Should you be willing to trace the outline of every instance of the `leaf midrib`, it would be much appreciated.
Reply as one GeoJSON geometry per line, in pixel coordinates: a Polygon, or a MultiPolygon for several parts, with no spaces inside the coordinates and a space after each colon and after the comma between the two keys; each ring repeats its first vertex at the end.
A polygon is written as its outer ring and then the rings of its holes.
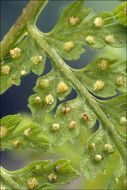
{"type": "Polygon", "coordinates": [[[53,62],[60,72],[62,72],[63,76],[67,78],[71,83],[77,91],[77,92],[83,96],[87,99],[89,105],[98,117],[101,122],[103,123],[103,127],[109,130],[111,135],[111,139],[116,146],[121,156],[124,160],[126,158],[125,149],[123,142],[121,139],[121,138],[117,132],[114,127],[109,121],[107,117],[98,104],[93,97],[82,84],[77,78],[77,77],[73,75],[73,73],[69,67],[62,59],[57,53],[54,48],[51,48],[45,40],[45,38],[40,31],[40,34],[37,29],[36,31],[36,28],[32,26],[28,26],[28,30],[30,35],[35,39],[38,44],[47,54],[53,62]],[[106,124],[106,128],[105,126],[106,124]]]}

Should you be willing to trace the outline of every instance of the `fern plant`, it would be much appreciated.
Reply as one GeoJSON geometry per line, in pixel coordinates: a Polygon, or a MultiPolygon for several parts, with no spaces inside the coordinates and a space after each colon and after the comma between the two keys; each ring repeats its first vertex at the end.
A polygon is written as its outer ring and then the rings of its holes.
{"type": "Polygon", "coordinates": [[[48,151],[55,152],[67,142],[74,142],[79,135],[82,127],[86,131],[90,131],[98,121],[100,126],[87,141],[84,148],[79,165],[79,172],[72,167],[70,161],[65,159],[59,159],[52,164],[51,160],[37,161],[19,170],[13,171],[8,171],[1,166],[1,189],[41,189],[54,188],[58,185],[65,184],[78,177],[82,172],[86,178],[91,179],[95,178],[97,174],[105,172],[105,163],[112,153],[118,152],[120,159],[118,166],[110,179],[107,183],[106,189],[126,189],[127,184],[126,173],[126,94],[126,69],[125,60],[110,56],[101,56],[89,63],[85,68],[78,70],[69,67],[63,59],[68,60],[75,60],[79,59],[81,54],[85,51],[84,46],[88,46],[91,48],[103,48],[106,46],[110,46],[114,48],[120,48],[125,46],[126,22],[126,3],[123,3],[111,12],[104,12],[94,16],[88,16],[92,9],[84,9],[84,0],[79,0],[75,1],[67,7],[61,16],[58,22],[51,32],[47,33],[40,32],[36,25],[36,21],[40,13],[49,0],[37,1],[39,0],[31,0],[14,25],[1,41],[1,94],[3,93],[13,85],[20,85],[22,77],[28,75],[31,71],[40,77],[37,80],[34,90],[35,93],[29,97],[29,102],[28,106],[32,113],[33,120],[27,125],[24,118],[21,114],[4,116],[1,120],[1,150],[9,149],[12,150],[28,150],[41,153],[48,151]],[[46,57],[50,58],[52,65],[51,71],[47,74],[42,76],[45,66],[46,57]],[[74,100],[65,101],[66,97],[71,93],[73,87],[77,91],[77,96],[74,100]],[[61,101],[60,105],[57,104],[58,100],[61,101]]]}

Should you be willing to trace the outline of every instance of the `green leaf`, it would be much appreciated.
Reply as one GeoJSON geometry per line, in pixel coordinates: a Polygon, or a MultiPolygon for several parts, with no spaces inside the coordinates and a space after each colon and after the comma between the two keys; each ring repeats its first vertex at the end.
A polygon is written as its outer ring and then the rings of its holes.
{"type": "Polygon", "coordinates": [[[76,99],[60,104],[58,108],[57,109],[56,114],[53,115],[52,120],[52,121],[48,122],[50,121],[45,122],[45,118],[42,124],[42,127],[44,131],[48,136],[49,134],[49,143],[50,149],[51,151],[55,151],[61,147],[64,144],[69,141],[73,143],[74,143],[74,141],[79,134],[82,126],[85,131],[86,131],[93,127],[95,125],[96,121],[96,117],[94,113],[89,107],[87,104],[88,103],[83,103],[83,98],[79,97],[76,98],[76,99]],[[54,126],[58,126],[58,129],[54,128],[54,126]],[[84,120],[83,118],[84,115],[84,120]]]}
{"type": "Polygon", "coordinates": [[[21,79],[23,77],[29,74],[32,69],[32,72],[38,75],[40,75],[43,73],[44,69],[46,56],[42,49],[40,49],[40,48],[34,39],[30,39],[29,35],[22,40],[13,47],[5,58],[1,65],[1,76],[0,81],[1,85],[0,94],[4,93],[4,92],[14,84],[16,85],[20,85],[21,79]]]}
{"type": "Polygon", "coordinates": [[[15,115],[5,116],[5,117],[1,119],[1,129],[0,127],[1,133],[1,150],[9,149],[14,150],[23,150],[23,149],[35,151],[39,152],[43,152],[47,151],[49,147],[47,138],[45,134],[44,134],[42,130],[37,124],[33,123],[26,125],[26,121],[22,121],[21,123],[21,118],[19,114],[15,115]]]}
{"type": "MultiPolygon", "coordinates": [[[[65,84],[70,85],[68,81],[64,79],[61,72],[59,72],[53,65],[53,70],[48,74],[39,78],[34,89],[37,93],[33,95],[29,98],[29,106],[32,111],[33,116],[35,122],[39,123],[40,126],[48,136],[50,149],[51,151],[55,151],[59,148],[65,143],[69,141],[74,142],[75,138],[79,135],[81,125],[84,129],[88,129],[93,127],[96,121],[96,116],[90,108],[87,101],[83,97],[79,97],[69,102],[65,102],[59,106],[55,114],[53,114],[51,121],[45,120],[49,111],[54,113],[53,108],[54,110],[57,100],[57,98],[61,100],[65,99],[66,95],[70,93],[71,89],[71,85],[70,90],[66,92],[58,93],[57,89],[61,81],[64,81],[65,84]],[[47,105],[44,98],[50,95],[53,97],[53,102],[47,105]],[[86,113],[90,116],[90,120],[86,121],[82,120],[82,113],[86,113]],[[76,127],[73,131],[69,126],[72,121],[76,122],[76,127]],[[63,111],[67,107],[71,110],[69,114],[64,114],[63,111]],[[54,124],[60,129],[56,130],[56,131],[52,128],[54,124]],[[39,98],[39,102],[35,100],[37,99],[39,98]]],[[[125,80],[124,82],[123,87],[117,84],[117,78],[122,77],[125,79],[125,62],[120,63],[118,60],[114,60],[106,58],[99,58],[88,65],[85,69],[81,70],[76,70],[72,69],[73,72],[82,83],[83,84],[87,85],[87,88],[93,92],[95,92],[97,96],[102,96],[108,97],[112,95],[116,94],[115,88],[113,89],[114,86],[124,91],[125,89],[125,80]],[[106,87],[101,90],[96,92],[91,90],[94,86],[95,82],[100,79],[104,82],[106,87]],[[100,64],[102,64],[101,66],[100,68],[100,64]],[[93,81],[92,76],[94,79],[93,81]],[[105,65],[108,64],[108,66],[105,65]],[[92,86],[91,82],[92,80],[92,86]]]]}
{"type": "Polygon", "coordinates": [[[117,24],[114,22],[114,18],[112,13],[101,13],[89,19],[88,18],[86,19],[87,15],[90,13],[91,9],[88,9],[84,10],[84,1],[80,0],[77,0],[68,7],[64,12],[60,18],[57,25],[54,28],[50,33],[45,34],[45,37],[49,45],[53,47],[62,57],[68,60],[74,60],[79,58],[80,54],[84,53],[84,48],[83,50],[82,45],[86,46],[90,46],[94,48],[101,48],[107,45],[109,45],[115,47],[122,47],[125,43],[125,29],[121,26],[117,24]],[[101,19],[101,21],[99,21],[99,27],[98,24],[98,19],[97,21],[97,25],[94,23],[97,18],[101,19]],[[108,38],[108,40],[105,39],[108,38]]]}
{"type": "Polygon", "coordinates": [[[74,142],[75,138],[79,135],[81,126],[86,130],[87,130],[94,126],[96,122],[96,117],[94,113],[89,107],[87,103],[83,97],[78,97],[75,99],[67,102],[65,101],[58,107],[56,113],[52,115],[52,117],[50,121],[46,119],[48,115],[49,112],[54,113],[54,111],[53,110],[57,102],[57,98],[60,100],[64,100],[69,93],[70,93],[72,88],[66,79],[63,78],[60,72],[58,72],[56,68],[52,68],[54,69],[48,74],[39,78],[36,83],[36,87],[35,85],[34,90],[37,93],[29,97],[29,108],[31,109],[33,117],[35,122],[39,123],[40,126],[48,136],[51,151],[55,151],[59,148],[65,143],[69,141],[74,142]],[[53,100],[54,101],[48,104],[45,101],[48,96],[52,96],[53,100]],[[55,131],[51,128],[54,124],[58,124],[59,130],[55,131]],[[70,124],[71,122],[75,122],[76,126],[75,125],[75,129],[70,129],[70,124]],[[67,86],[67,91],[62,90],[67,86]],[[82,114],[84,114],[84,120],[82,114]],[[61,87],[61,82],[63,83],[61,87]]]}
{"type": "Polygon", "coordinates": [[[44,189],[50,187],[50,186],[61,185],[69,183],[71,180],[76,178],[79,177],[79,173],[74,169],[73,169],[69,160],[61,159],[59,160],[58,160],[52,164],[51,161],[52,160],[38,161],[33,163],[21,169],[14,171],[8,171],[1,167],[1,171],[2,181],[3,184],[6,188],[6,186],[10,188],[17,189],[14,187],[19,186],[20,188],[21,189],[44,189]],[[10,182],[10,178],[16,185],[16,186],[8,182],[10,182]],[[7,175],[5,177],[3,174],[3,173],[7,175]]]}
{"type": "Polygon", "coordinates": [[[102,57],[93,61],[89,64],[83,69],[78,70],[72,69],[79,80],[85,85],[87,89],[93,93],[95,95],[101,97],[108,97],[116,95],[116,90],[118,90],[121,92],[126,92],[126,62],[121,62],[118,60],[105,57],[102,57]]]}
{"type": "MultiPolygon", "coordinates": [[[[84,1],[78,0],[79,1],[74,1],[73,3],[68,6],[61,16],[57,24],[54,28],[49,34],[53,34],[53,35],[59,32],[65,32],[69,30],[73,31],[74,29],[75,31],[75,25],[80,24],[84,21],[84,18],[88,16],[88,15],[91,11],[91,9],[83,10],[84,6],[84,1]],[[77,17],[80,19],[77,22],[78,23],[73,24],[69,23],[68,20],[68,19],[73,16],[77,17]]],[[[76,23],[76,18],[75,17],[75,21],[76,23]]]]}
{"type": "Polygon", "coordinates": [[[29,105],[28,105],[32,112],[33,117],[37,123],[42,121],[45,116],[45,114],[51,111],[52,111],[56,104],[57,100],[57,98],[60,100],[62,100],[71,92],[72,88],[67,80],[58,72],[57,68],[53,68],[51,72],[48,74],[37,79],[36,86],[35,85],[34,91],[37,92],[37,93],[31,96],[30,95],[29,101],[29,105]],[[60,88],[61,92],[60,93],[58,88],[60,84],[60,88]],[[61,83],[62,81],[62,85],[61,83]]]}
{"type": "Polygon", "coordinates": [[[115,151],[115,148],[112,142],[108,136],[107,136],[105,132],[102,128],[101,125],[100,127],[88,140],[85,146],[85,149],[83,154],[82,157],[80,164],[80,168],[84,175],[86,177],[91,180],[95,178],[98,173],[105,173],[105,164],[107,157],[115,151]]]}
{"type": "Polygon", "coordinates": [[[121,95],[123,96],[118,96],[112,99],[104,101],[98,100],[99,103],[106,116],[107,116],[109,120],[113,125],[118,132],[124,137],[125,134],[126,136],[126,130],[127,118],[126,120],[127,106],[126,95],[121,95]]]}
{"type": "MultiPolygon", "coordinates": [[[[116,148],[115,148],[113,143],[110,137],[109,132],[107,136],[107,131],[102,128],[102,126],[100,126],[98,130],[89,138],[86,144],[85,148],[80,165],[81,170],[85,176],[89,179],[91,179],[95,178],[98,173],[105,173],[105,163],[107,156],[114,152],[116,148]],[[102,157],[103,158],[98,161],[96,159],[96,155],[101,155],[102,157]],[[105,147],[106,145],[107,147],[107,148],[105,147]],[[108,150],[109,147],[109,152],[108,150]]],[[[119,134],[122,139],[123,144],[126,146],[126,135],[125,137],[126,131],[126,121],[127,123],[126,116],[126,107],[127,109],[126,96],[124,95],[122,95],[109,100],[101,101],[103,100],[96,100],[99,104],[107,117],[112,125],[113,123],[114,128],[119,134]],[[123,122],[124,120],[124,124],[123,122]]],[[[122,169],[121,171],[121,175],[124,175],[124,173],[122,169]]],[[[122,163],[124,166],[121,167],[125,167],[125,165],[124,164],[126,163],[122,163]]],[[[117,174],[119,177],[118,173],[117,174]]]]}
{"type": "Polygon", "coordinates": [[[124,26],[127,26],[127,2],[124,3],[115,8],[113,12],[116,17],[116,19],[118,19],[120,24],[124,26]]]}
{"type": "Polygon", "coordinates": [[[116,170],[112,177],[109,181],[105,189],[112,189],[116,190],[121,189],[123,190],[126,189],[127,185],[126,172],[126,166],[125,168],[126,163],[124,163],[122,159],[121,159],[117,169],[116,170]]]}

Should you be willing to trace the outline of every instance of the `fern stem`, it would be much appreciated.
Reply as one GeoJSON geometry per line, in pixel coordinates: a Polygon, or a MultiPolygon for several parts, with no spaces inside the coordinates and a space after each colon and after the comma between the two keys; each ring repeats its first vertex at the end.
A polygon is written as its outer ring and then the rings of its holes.
{"type": "Polygon", "coordinates": [[[12,188],[17,190],[21,188],[20,187],[17,183],[16,184],[14,180],[13,182],[13,179],[8,175],[7,174],[4,170],[6,170],[1,167],[0,169],[0,173],[1,177],[5,180],[7,184],[9,184],[12,188]]]}
{"type": "Polygon", "coordinates": [[[26,27],[28,23],[33,24],[35,23],[38,16],[47,3],[49,1],[47,0],[31,0],[29,4],[24,8],[22,13],[19,17],[16,22],[5,36],[2,41],[0,45],[1,47],[1,55],[0,60],[2,60],[2,59],[14,45],[14,44],[24,36],[26,31],[26,27]]]}
{"type": "Polygon", "coordinates": [[[59,68],[60,72],[64,75],[64,77],[70,81],[73,86],[79,93],[81,95],[87,99],[89,105],[93,110],[96,114],[103,125],[104,129],[105,129],[112,140],[115,144],[120,154],[123,158],[126,158],[126,151],[125,147],[121,138],[117,132],[114,128],[114,127],[110,122],[105,114],[102,110],[99,105],[94,98],[82,84],[73,73],[69,68],[69,67],[57,53],[53,48],[48,45],[48,44],[44,39],[43,34],[39,32],[36,28],[29,26],[28,29],[33,38],[36,40],[39,45],[48,55],[54,63],[57,68],[59,68]]]}

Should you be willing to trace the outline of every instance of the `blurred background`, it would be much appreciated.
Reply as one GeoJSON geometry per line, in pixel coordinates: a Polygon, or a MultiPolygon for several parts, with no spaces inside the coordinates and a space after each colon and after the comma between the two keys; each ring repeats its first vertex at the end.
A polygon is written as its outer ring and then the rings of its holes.
{"type": "MultiPolygon", "coordinates": [[[[47,153],[40,155],[36,155],[29,152],[17,153],[18,152],[13,153],[9,151],[1,152],[1,164],[5,169],[12,170],[18,169],[22,167],[35,160],[50,159],[52,158],[54,160],[63,157],[71,160],[74,167],[78,169],[78,166],[85,142],[88,138],[91,132],[87,133],[82,131],[81,135],[76,141],[75,145],[70,144],[66,144],[55,154],[51,154],[47,153]]],[[[33,92],[33,88],[35,84],[37,77],[35,74],[31,73],[31,74],[23,78],[20,87],[13,86],[2,95],[0,99],[1,113],[1,117],[11,114],[22,113],[25,115],[26,120],[30,120],[30,111],[27,107],[28,102],[28,98],[33,92]]],[[[42,31],[47,33],[52,29],[57,22],[61,13],[69,3],[73,2],[69,0],[49,0],[49,2],[39,17],[37,23],[38,28],[42,31]]],[[[28,2],[27,0],[19,0],[15,1],[11,0],[1,0],[1,40],[15,22],[18,17],[21,13],[23,8],[25,7],[28,2]]],[[[107,181],[110,177],[113,170],[115,169],[119,159],[117,154],[112,155],[114,156],[110,156],[110,161],[107,166],[107,175],[98,175],[96,179],[92,181],[87,181],[82,175],[78,180],[72,181],[74,182],[61,188],[70,189],[103,189],[107,181]]],[[[96,14],[104,11],[109,12],[113,10],[117,6],[122,2],[115,0],[104,0],[106,1],[98,0],[99,1],[93,0],[85,0],[85,8],[93,8],[93,13],[91,14],[96,14]]],[[[104,50],[96,50],[85,47],[86,51],[80,58],[78,61],[66,61],[70,66],[77,69],[82,68],[94,59],[98,54],[102,54],[103,52],[108,53],[110,50],[110,48],[104,48],[104,50]]],[[[47,60],[45,70],[43,74],[44,75],[50,71],[51,67],[49,58],[47,60]]],[[[119,55],[123,55],[123,49],[116,50],[118,49],[114,50],[114,55],[119,53],[119,55]]],[[[67,99],[73,99],[76,95],[74,89],[67,99]]]]}

